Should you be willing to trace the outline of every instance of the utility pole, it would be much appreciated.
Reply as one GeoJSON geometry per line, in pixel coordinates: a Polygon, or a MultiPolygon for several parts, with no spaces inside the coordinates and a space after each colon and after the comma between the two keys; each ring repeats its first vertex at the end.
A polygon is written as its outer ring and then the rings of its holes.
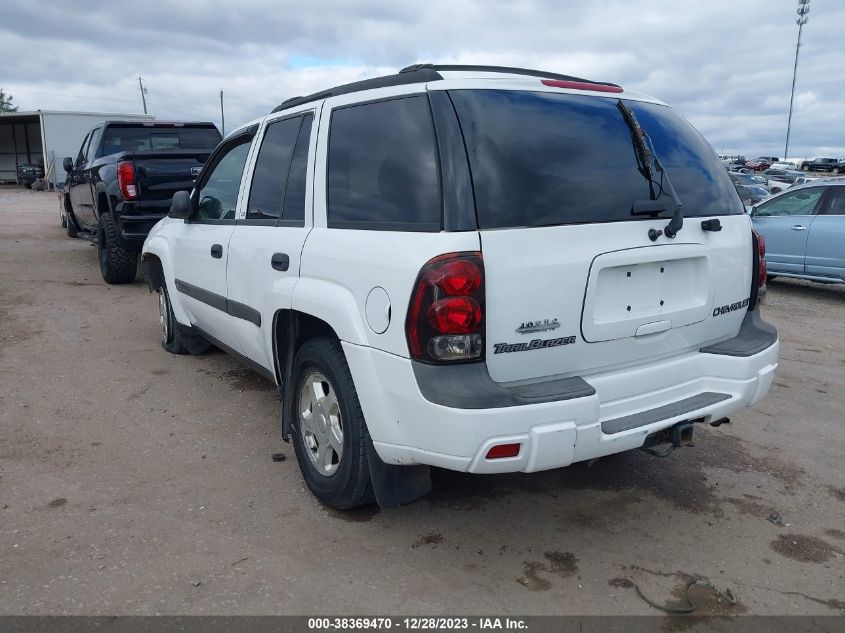
{"type": "Polygon", "coordinates": [[[144,114],[147,114],[147,106],[145,98],[146,90],[142,83],[142,79],[139,75],[138,79],[139,83],[139,87],[141,92],[144,114]]]}
{"type": "Polygon", "coordinates": [[[223,92],[221,88],[219,95],[220,99],[221,122],[222,134],[225,137],[225,122],[223,102],[223,92]]]}
{"type": "Polygon", "coordinates": [[[788,122],[783,160],[787,160],[792,116],[794,95],[796,82],[798,58],[801,42],[801,38],[803,26],[807,23],[810,10],[810,0],[798,0],[798,7],[797,12],[798,18],[796,22],[799,27],[795,55],[791,93],[789,109],[788,122]]]}

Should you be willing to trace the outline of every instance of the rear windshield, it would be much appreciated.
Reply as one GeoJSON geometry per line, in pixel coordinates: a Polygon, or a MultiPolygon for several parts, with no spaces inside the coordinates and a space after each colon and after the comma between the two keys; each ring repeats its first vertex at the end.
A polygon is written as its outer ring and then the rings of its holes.
{"type": "Polygon", "coordinates": [[[120,127],[111,126],[106,129],[102,153],[103,156],[121,152],[132,152],[182,150],[213,150],[222,138],[216,128],[135,127],[120,127]]]}
{"type": "MultiPolygon", "coordinates": [[[[636,152],[630,131],[614,99],[539,92],[486,90],[450,90],[462,127],[470,163],[480,228],[527,227],[640,219],[631,215],[633,201],[650,199],[649,183],[637,169],[636,152]]],[[[707,142],[692,126],[665,106],[625,100],[648,135],[677,192],[687,217],[744,213],[741,201],[724,167],[707,142]]],[[[675,209],[667,190],[656,190],[656,197],[666,202],[667,216],[675,209]]]]}

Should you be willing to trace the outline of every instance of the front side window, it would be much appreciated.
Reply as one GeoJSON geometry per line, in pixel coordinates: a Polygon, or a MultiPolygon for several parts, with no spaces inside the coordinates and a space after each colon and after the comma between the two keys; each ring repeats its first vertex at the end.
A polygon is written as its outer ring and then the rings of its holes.
{"type": "Polygon", "coordinates": [[[198,196],[199,203],[196,216],[197,220],[225,220],[234,219],[241,180],[250,147],[251,138],[245,137],[243,141],[227,150],[217,162],[201,186],[198,196]]]}
{"type": "Polygon", "coordinates": [[[95,128],[92,132],[90,141],[88,145],[85,157],[86,162],[93,160],[96,156],[102,134],[102,128],[95,128]]]}
{"type": "Polygon", "coordinates": [[[90,139],[90,134],[85,137],[83,141],[76,159],[76,166],[79,167],[84,163],[85,159],[85,155],[88,143],[90,139]]]}
{"type": "MultiPolygon", "coordinates": [[[[634,220],[630,212],[634,201],[651,199],[648,183],[637,168],[637,156],[630,129],[626,124],[615,99],[545,92],[487,90],[454,90],[450,92],[463,130],[472,174],[480,228],[504,228],[634,220]]],[[[686,217],[743,213],[740,201],[724,166],[701,135],[668,107],[625,100],[651,140],[676,189],[686,217]]],[[[656,189],[655,198],[666,202],[667,217],[674,208],[665,187],[656,189]]]]}
{"type": "Polygon", "coordinates": [[[433,122],[427,96],[417,95],[340,108],[332,112],[328,157],[328,227],[391,230],[440,231],[441,226],[441,199],[433,122]]]}
{"type": "Polygon", "coordinates": [[[785,193],[760,205],[755,212],[755,216],[763,217],[776,216],[812,216],[825,189],[819,188],[802,189],[797,191],[785,193]]]}

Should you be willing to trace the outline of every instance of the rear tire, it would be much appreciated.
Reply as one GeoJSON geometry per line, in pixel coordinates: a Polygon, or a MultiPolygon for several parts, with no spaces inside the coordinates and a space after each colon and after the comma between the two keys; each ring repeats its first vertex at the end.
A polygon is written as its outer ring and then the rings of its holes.
{"type": "Polygon", "coordinates": [[[97,245],[97,251],[102,277],[108,284],[121,284],[130,283],[135,280],[137,268],[137,251],[125,247],[121,242],[112,215],[108,212],[100,214],[97,245]]]}
{"type": "Polygon", "coordinates": [[[294,447],[303,478],[313,494],[332,508],[347,509],[372,503],[375,499],[370,480],[367,452],[368,432],[349,368],[339,341],[328,337],[319,337],[306,341],[297,353],[293,365],[293,419],[292,430],[294,447]]]}

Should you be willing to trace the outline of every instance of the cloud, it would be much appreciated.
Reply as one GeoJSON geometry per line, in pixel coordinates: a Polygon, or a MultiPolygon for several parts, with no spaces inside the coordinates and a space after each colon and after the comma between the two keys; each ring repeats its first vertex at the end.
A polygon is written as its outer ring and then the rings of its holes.
{"type": "MultiPolygon", "coordinates": [[[[73,3],[12,3],[4,8],[0,28],[0,54],[4,60],[2,86],[22,108],[141,111],[137,76],[144,77],[151,111],[161,118],[198,118],[219,121],[219,91],[223,89],[228,128],[265,114],[285,98],[392,71],[414,62],[477,63],[534,67],[607,81],[660,97],[697,125],[718,151],[781,155],[783,150],[796,35],[794,2],[712,0],[696,3],[647,0],[584,0],[578,4],[547,0],[432,0],[422,3],[357,0],[294,2],[290,0],[180,1],[146,0],[141,6],[78,0],[73,3]]],[[[838,0],[813,0],[809,23],[804,29],[789,154],[804,156],[831,153],[845,156],[845,127],[841,124],[845,93],[842,71],[841,25],[845,23],[845,4],[838,0]]]]}

